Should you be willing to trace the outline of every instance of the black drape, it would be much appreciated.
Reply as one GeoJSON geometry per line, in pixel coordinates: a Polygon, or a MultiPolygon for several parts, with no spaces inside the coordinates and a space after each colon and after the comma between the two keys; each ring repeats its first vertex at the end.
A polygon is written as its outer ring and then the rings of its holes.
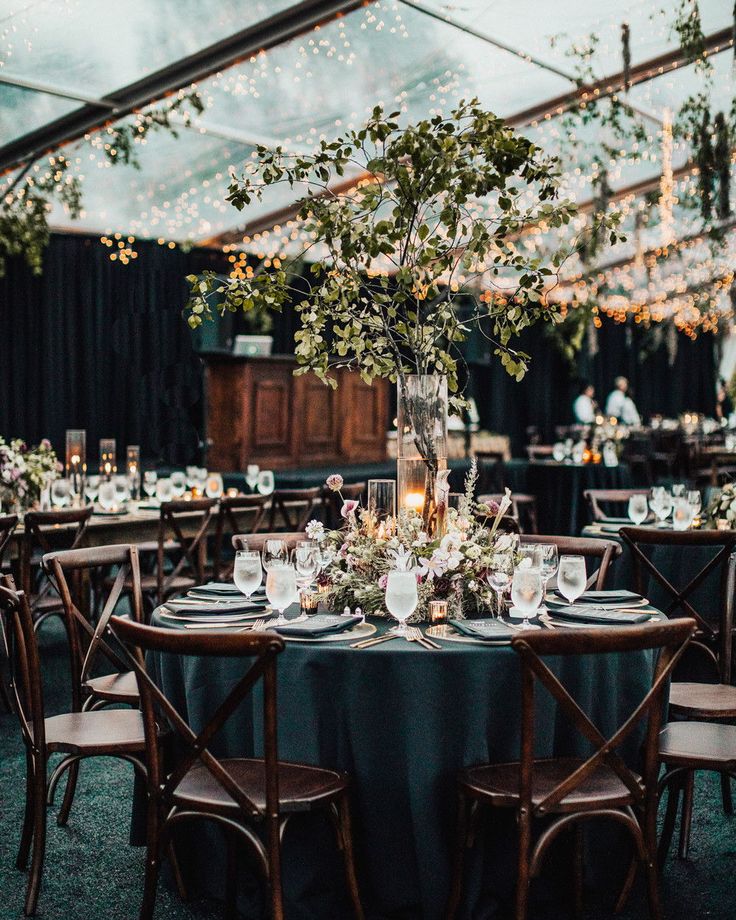
{"type": "MultiPolygon", "coordinates": [[[[203,428],[202,365],[181,312],[187,298],[186,275],[208,269],[226,272],[228,264],[221,254],[203,250],[185,252],[145,241],[135,242],[138,257],[127,266],[110,260],[110,249],[88,236],[54,235],[47,250],[42,277],[33,276],[21,260],[10,260],[6,277],[0,279],[0,378],[3,398],[0,404],[0,435],[36,441],[45,436],[62,452],[65,428],[82,427],[88,430],[88,460],[95,462],[99,437],[117,437],[120,454],[127,443],[140,443],[144,459],[179,464],[197,460],[203,428]]],[[[629,376],[640,412],[673,415],[685,410],[713,412],[716,366],[714,339],[706,334],[693,343],[678,333],[678,350],[673,362],[664,341],[656,350],[643,354],[652,334],[631,326],[606,322],[598,332],[598,351],[591,357],[586,348],[571,369],[540,326],[525,332],[519,346],[532,356],[531,369],[519,385],[506,374],[484,340],[476,336],[464,348],[469,374],[468,392],[476,397],[483,427],[510,434],[515,452],[523,450],[527,426],[537,426],[547,439],[553,436],[554,426],[572,421],[571,407],[581,377],[592,380],[602,405],[617,374],[629,376]]],[[[292,310],[274,317],[274,352],[292,352],[296,321],[292,310]]],[[[246,329],[241,317],[229,317],[226,326],[209,327],[200,344],[209,348],[246,329]]]]}

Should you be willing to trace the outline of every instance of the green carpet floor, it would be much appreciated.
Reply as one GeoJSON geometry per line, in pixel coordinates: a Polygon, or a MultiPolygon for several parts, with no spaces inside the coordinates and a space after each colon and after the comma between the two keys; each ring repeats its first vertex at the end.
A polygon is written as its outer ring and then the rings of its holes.
{"type": "MultiPolygon", "coordinates": [[[[68,828],[60,828],[55,825],[56,806],[50,812],[46,866],[37,917],[52,920],[135,920],[138,913],[143,867],[143,849],[128,846],[133,768],[113,760],[97,760],[84,764],[68,828]]],[[[670,920],[736,920],[736,819],[725,819],[721,809],[718,783],[709,777],[701,777],[696,793],[696,810],[690,860],[682,862],[670,856],[663,878],[664,915],[670,920]]],[[[0,920],[21,917],[26,877],[14,867],[24,801],[24,757],[16,719],[4,713],[0,714],[0,920]]],[[[64,710],[67,701],[64,639],[58,624],[46,624],[41,640],[48,714],[64,710]]],[[[162,883],[156,913],[157,920],[206,920],[222,916],[220,905],[209,900],[184,903],[162,883]]],[[[626,910],[619,916],[624,920],[643,920],[648,916],[641,890],[637,889],[626,910]]],[[[592,919],[609,915],[600,910],[588,916],[592,919]]]]}

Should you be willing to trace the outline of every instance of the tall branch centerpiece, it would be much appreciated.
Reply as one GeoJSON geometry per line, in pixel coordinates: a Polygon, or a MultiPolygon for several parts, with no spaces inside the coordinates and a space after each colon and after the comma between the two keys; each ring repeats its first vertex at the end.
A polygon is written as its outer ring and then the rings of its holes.
{"type": "MultiPolygon", "coordinates": [[[[576,246],[535,257],[525,235],[568,224],[575,213],[575,204],[559,199],[559,167],[529,140],[517,134],[500,118],[473,101],[462,102],[446,117],[441,114],[402,128],[397,111],[387,114],[378,106],[364,127],[320,144],[312,155],[297,155],[280,148],[260,148],[241,176],[232,175],[228,199],[240,211],[262,197],[267,187],[284,184],[303,194],[299,213],[304,243],[291,261],[279,260],[278,267],[223,281],[213,273],[189,277],[191,295],[186,312],[193,329],[216,311],[280,310],[291,304],[301,320],[295,336],[296,374],[310,372],[334,387],[333,367],[352,367],[369,383],[378,376],[399,384],[399,509],[416,509],[428,529],[437,515],[437,476],[446,466],[444,442],[448,404],[458,407],[458,346],[474,327],[487,337],[508,373],[521,380],[530,357],[512,346],[512,340],[526,328],[540,321],[555,323],[562,317],[546,297],[562,264],[576,246]],[[311,261],[307,280],[293,269],[311,261]],[[462,313],[455,308],[460,296],[469,304],[462,313]]],[[[616,219],[600,214],[596,218],[614,242],[616,219]]]]}

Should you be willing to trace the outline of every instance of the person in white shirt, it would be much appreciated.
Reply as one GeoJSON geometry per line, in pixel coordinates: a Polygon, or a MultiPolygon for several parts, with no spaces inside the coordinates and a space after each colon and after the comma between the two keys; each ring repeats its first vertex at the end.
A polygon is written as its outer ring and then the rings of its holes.
{"type": "Polygon", "coordinates": [[[594,387],[587,382],[582,385],[580,393],[574,401],[573,406],[573,412],[576,423],[583,424],[592,424],[595,420],[597,412],[597,406],[594,400],[594,387]]]}
{"type": "Polygon", "coordinates": [[[627,395],[628,387],[628,380],[622,376],[618,376],[614,382],[614,388],[607,398],[606,407],[606,416],[615,417],[621,424],[629,426],[637,426],[641,424],[641,419],[638,411],[632,399],[627,395]]]}

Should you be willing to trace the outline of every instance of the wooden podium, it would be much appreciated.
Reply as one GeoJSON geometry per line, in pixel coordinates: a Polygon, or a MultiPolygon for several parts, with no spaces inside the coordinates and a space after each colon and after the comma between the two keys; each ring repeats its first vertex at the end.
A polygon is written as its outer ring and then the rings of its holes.
{"type": "Polygon", "coordinates": [[[382,461],[386,456],[386,434],[388,419],[388,388],[386,380],[377,380],[368,387],[356,373],[340,370],[335,372],[338,382],[336,391],[310,374],[292,376],[297,364],[293,356],[245,357],[224,353],[204,353],[208,451],[208,467],[225,471],[244,471],[249,462],[271,469],[382,461]]]}

